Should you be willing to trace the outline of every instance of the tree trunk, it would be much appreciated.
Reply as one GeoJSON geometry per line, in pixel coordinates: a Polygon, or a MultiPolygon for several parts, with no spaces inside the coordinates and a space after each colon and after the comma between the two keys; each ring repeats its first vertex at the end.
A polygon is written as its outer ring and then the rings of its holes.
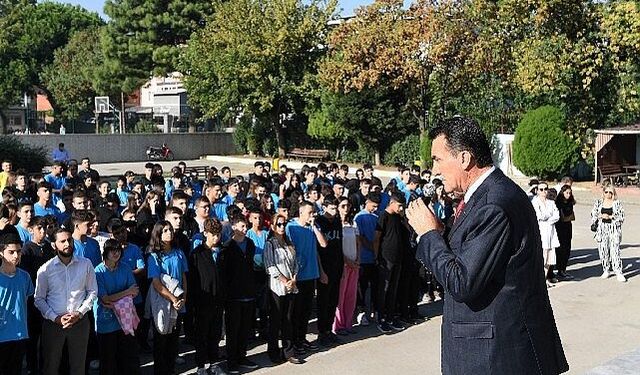
{"type": "Polygon", "coordinates": [[[375,166],[377,166],[381,165],[381,155],[379,151],[377,149],[374,154],[374,162],[375,166]]]}
{"type": "Polygon", "coordinates": [[[278,157],[281,159],[285,158],[286,154],[286,137],[285,130],[280,122],[280,114],[277,110],[272,113],[272,120],[273,126],[276,132],[276,137],[278,148],[278,157]]]}
{"type": "Polygon", "coordinates": [[[6,134],[7,130],[7,117],[1,107],[0,110],[0,119],[1,125],[0,130],[0,134],[6,134]]]}

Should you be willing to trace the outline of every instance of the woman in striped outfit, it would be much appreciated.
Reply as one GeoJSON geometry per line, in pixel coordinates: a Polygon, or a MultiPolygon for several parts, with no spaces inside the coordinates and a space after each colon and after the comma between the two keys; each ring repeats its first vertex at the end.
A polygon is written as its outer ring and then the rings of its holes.
{"type": "Polygon", "coordinates": [[[617,199],[617,195],[614,186],[608,182],[603,185],[603,197],[595,201],[591,214],[592,223],[597,223],[597,229],[595,233],[595,240],[598,242],[599,254],[603,268],[603,273],[601,277],[606,280],[610,275],[609,269],[612,268],[617,277],[618,281],[625,283],[626,279],[622,271],[623,267],[620,255],[620,245],[622,237],[622,232],[621,228],[624,221],[624,210],[621,202],[617,199]]]}

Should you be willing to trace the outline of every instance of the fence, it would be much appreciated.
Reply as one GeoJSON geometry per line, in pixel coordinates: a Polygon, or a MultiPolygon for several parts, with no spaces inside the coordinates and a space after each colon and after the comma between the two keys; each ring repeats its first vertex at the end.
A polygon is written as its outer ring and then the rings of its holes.
{"type": "Polygon", "coordinates": [[[104,163],[138,161],[146,160],[146,147],[151,146],[161,146],[164,142],[170,147],[174,154],[176,160],[183,159],[187,160],[198,158],[203,155],[228,155],[237,153],[233,142],[232,133],[214,132],[216,133],[189,133],[167,134],[127,134],[123,135],[99,134],[33,135],[19,135],[19,139],[28,144],[35,146],[42,146],[51,152],[58,147],[58,143],[64,143],[70,157],[79,161],[84,157],[89,157],[93,163],[104,163]]]}

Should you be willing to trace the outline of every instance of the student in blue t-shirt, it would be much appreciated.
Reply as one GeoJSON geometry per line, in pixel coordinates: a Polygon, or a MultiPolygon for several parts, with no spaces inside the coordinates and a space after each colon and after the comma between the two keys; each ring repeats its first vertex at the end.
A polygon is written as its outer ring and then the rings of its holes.
{"type": "Polygon", "coordinates": [[[357,305],[362,313],[359,317],[359,323],[364,326],[368,325],[370,320],[373,319],[373,315],[377,301],[378,287],[378,272],[375,262],[376,257],[373,244],[378,220],[378,216],[374,213],[377,211],[381,201],[381,194],[376,192],[370,192],[366,197],[364,209],[357,214],[354,218],[361,240],[360,267],[358,285],[359,291],[357,305]],[[368,289],[370,293],[370,303],[366,304],[366,293],[368,289]]]}
{"type": "Polygon", "coordinates": [[[135,337],[124,333],[113,309],[113,303],[127,296],[135,297],[139,295],[139,290],[130,267],[122,261],[122,245],[114,239],[109,239],[104,243],[103,260],[95,269],[98,291],[98,299],[95,303],[93,309],[95,320],[95,327],[99,347],[100,369],[100,374],[110,375],[123,374],[140,374],[139,366],[138,349],[135,337]]]}
{"type": "Polygon", "coordinates": [[[251,228],[247,230],[246,237],[252,240],[255,246],[255,251],[253,259],[254,267],[254,278],[257,292],[256,299],[256,303],[260,320],[258,326],[259,334],[266,337],[268,328],[267,324],[268,320],[268,291],[267,276],[263,261],[263,254],[266,242],[269,234],[269,230],[263,227],[262,213],[258,207],[251,207],[248,220],[251,228]]]}
{"type": "Polygon", "coordinates": [[[209,199],[211,206],[209,213],[211,218],[215,218],[222,222],[229,220],[226,210],[229,205],[226,202],[222,201],[223,189],[223,182],[219,179],[211,179],[207,184],[204,190],[205,196],[209,199]]]}
{"type": "Polygon", "coordinates": [[[26,345],[28,337],[27,316],[27,299],[34,294],[34,287],[29,274],[25,271],[16,267],[21,259],[21,250],[22,244],[19,236],[14,233],[8,233],[0,236],[0,259],[2,263],[0,267],[0,373],[7,374],[21,374],[23,358],[26,351],[26,345]]]}
{"type": "Polygon", "coordinates": [[[53,199],[53,204],[57,205],[58,201],[62,199],[62,191],[66,184],[66,177],[62,174],[64,165],[62,162],[54,162],[50,173],[44,176],[44,180],[49,183],[52,187],[53,199]]]}
{"type": "Polygon", "coordinates": [[[50,215],[56,218],[60,225],[60,217],[61,213],[59,209],[52,203],[52,186],[48,182],[44,181],[38,184],[37,189],[37,193],[38,201],[34,205],[34,216],[45,216],[50,215]]]}
{"type": "Polygon", "coordinates": [[[29,227],[33,216],[33,204],[29,201],[21,201],[18,206],[18,216],[20,220],[15,226],[18,231],[21,240],[23,244],[31,240],[31,235],[29,231],[29,227]]]}
{"type": "Polygon", "coordinates": [[[87,210],[77,210],[73,212],[71,219],[73,226],[72,231],[72,235],[74,243],[74,255],[77,256],[89,259],[94,267],[95,267],[102,262],[102,258],[99,243],[94,239],[88,236],[91,225],[95,220],[94,214],[87,210]]]}
{"type": "MultiPolygon", "coordinates": [[[[149,246],[150,255],[148,259],[148,277],[151,281],[152,286],[159,294],[170,302],[176,310],[183,312],[187,297],[187,281],[186,274],[188,270],[187,257],[177,246],[173,227],[168,221],[162,220],[155,224],[152,230],[149,246]],[[162,274],[166,274],[178,281],[179,286],[184,292],[179,298],[170,292],[161,281],[162,274]]],[[[177,354],[178,336],[179,332],[175,328],[171,333],[161,334],[153,323],[154,329],[154,368],[161,369],[160,373],[174,374],[175,362],[177,354]]]]}
{"type": "Polygon", "coordinates": [[[317,344],[309,342],[306,338],[311,311],[316,279],[320,278],[320,282],[326,284],[328,280],[326,275],[322,270],[317,249],[317,243],[326,248],[327,242],[320,230],[315,224],[315,214],[314,204],[308,201],[302,201],[299,207],[299,217],[289,222],[286,228],[286,234],[293,244],[296,250],[296,258],[298,263],[297,286],[299,292],[294,301],[293,318],[293,334],[294,346],[298,355],[310,350],[318,350],[317,344]]]}

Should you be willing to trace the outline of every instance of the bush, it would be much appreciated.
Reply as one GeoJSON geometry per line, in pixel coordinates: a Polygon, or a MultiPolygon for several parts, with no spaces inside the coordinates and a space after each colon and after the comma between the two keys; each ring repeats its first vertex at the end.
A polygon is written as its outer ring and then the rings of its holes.
{"type": "Polygon", "coordinates": [[[397,163],[407,166],[413,165],[416,160],[420,158],[420,140],[418,135],[408,135],[405,139],[395,142],[384,155],[383,164],[388,165],[394,165],[397,163]]]}
{"type": "Polygon", "coordinates": [[[40,173],[45,165],[49,165],[48,152],[43,146],[34,147],[24,143],[18,137],[12,136],[0,136],[0,160],[9,160],[12,162],[14,170],[23,169],[33,173],[40,173]]]}
{"type": "Polygon", "coordinates": [[[423,162],[422,168],[431,168],[432,166],[431,151],[432,141],[426,133],[420,143],[420,155],[421,159],[423,162]]]}
{"type": "Polygon", "coordinates": [[[340,157],[340,162],[361,164],[368,163],[374,163],[374,150],[370,146],[362,144],[358,144],[355,148],[349,148],[342,151],[340,157]]]}
{"type": "Polygon", "coordinates": [[[513,157],[515,166],[526,175],[547,179],[555,178],[566,174],[578,159],[578,149],[576,143],[565,133],[566,121],[563,114],[558,108],[551,106],[543,106],[533,110],[529,111],[524,115],[517,128],[513,145],[513,157]]]}
{"type": "Polygon", "coordinates": [[[131,130],[131,133],[159,133],[161,132],[157,125],[153,121],[146,119],[139,119],[131,130]]]}

